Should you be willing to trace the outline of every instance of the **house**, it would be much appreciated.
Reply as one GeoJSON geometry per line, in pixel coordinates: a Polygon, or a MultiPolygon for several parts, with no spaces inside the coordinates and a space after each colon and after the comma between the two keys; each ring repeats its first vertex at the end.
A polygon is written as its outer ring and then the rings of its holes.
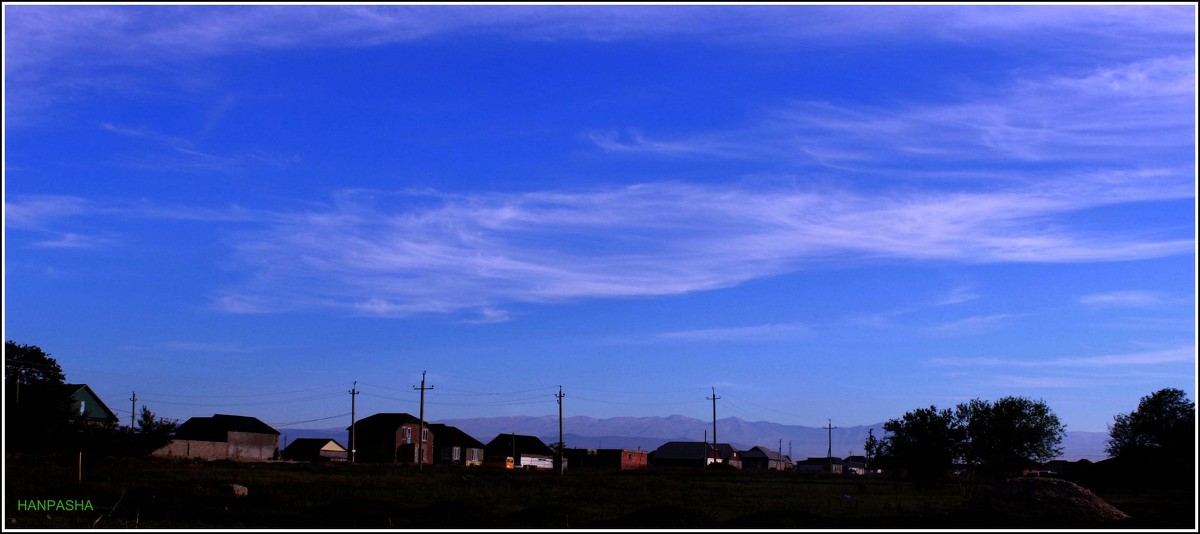
{"type": "Polygon", "coordinates": [[[648,451],[617,449],[595,449],[571,448],[564,450],[564,458],[572,469],[619,471],[644,469],[648,468],[648,451]]]}
{"type": "Polygon", "coordinates": [[[329,461],[346,461],[348,457],[347,449],[334,439],[328,438],[297,438],[285,447],[281,453],[283,459],[294,461],[324,462],[329,461]]]}
{"type": "Polygon", "coordinates": [[[755,446],[749,450],[741,452],[741,458],[743,469],[748,470],[762,471],[773,470],[790,470],[794,468],[793,462],[787,455],[783,455],[777,450],[773,450],[763,446],[755,446]]]}
{"type": "Polygon", "coordinates": [[[377,413],[356,422],[347,428],[355,437],[355,461],[371,463],[417,463],[420,451],[422,464],[432,464],[434,456],[434,440],[436,436],[427,422],[422,430],[420,419],[406,413],[377,413]]]}
{"type": "Polygon", "coordinates": [[[437,438],[433,459],[433,463],[469,466],[478,466],[483,464],[485,447],[483,443],[454,426],[442,424],[428,424],[430,429],[437,438]]]}
{"type": "Polygon", "coordinates": [[[866,457],[861,455],[852,455],[843,459],[843,473],[857,475],[866,475],[868,466],[866,457]]]}
{"type": "Polygon", "coordinates": [[[152,454],[159,457],[178,458],[197,458],[212,460],[260,461],[278,459],[278,431],[254,417],[222,414],[215,414],[210,417],[193,417],[178,426],[170,443],[152,454]]]}
{"type": "Polygon", "coordinates": [[[554,469],[554,451],[538,438],[534,436],[502,433],[498,435],[485,446],[485,464],[490,466],[503,467],[515,469],[554,469]]]}
{"type": "Polygon", "coordinates": [[[831,458],[825,457],[810,457],[807,459],[797,463],[795,469],[802,472],[813,472],[837,474],[842,474],[843,459],[835,457],[831,458]]]}
{"type": "Polygon", "coordinates": [[[20,404],[40,404],[49,409],[61,409],[61,413],[71,422],[79,422],[96,425],[114,425],[120,420],[117,416],[87,384],[48,384],[27,386],[21,389],[20,404]]]}
{"type": "Polygon", "coordinates": [[[736,468],[741,468],[742,464],[740,451],[728,444],[719,443],[715,445],[705,442],[672,441],[662,445],[648,455],[648,463],[653,466],[672,466],[701,467],[716,463],[724,463],[736,468]]]}

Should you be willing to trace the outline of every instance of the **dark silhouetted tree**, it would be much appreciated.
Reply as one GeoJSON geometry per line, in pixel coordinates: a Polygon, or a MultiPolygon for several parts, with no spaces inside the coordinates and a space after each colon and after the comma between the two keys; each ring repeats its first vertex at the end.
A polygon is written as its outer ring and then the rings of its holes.
{"type": "Polygon", "coordinates": [[[883,438],[884,450],[896,467],[906,470],[909,478],[920,486],[924,486],[942,481],[946,477],[954,463],[961,455],[961,447],[963,440],[963,431],[958,425],[952,411],[948,409],[939,410],[933,406],[905,413],[903,417],[887,421],[883,427],[887,435],[883,438]]]}
{"type": "Polygon", "coordinates": [[[115,448],[118,454],[143,457],[149,455],[154,451],[166,445],[171,441],[173,433],[177,426],[178,421],[156,416],[147,406],[143,405],[138,420],[138,431],[134,432],[123,426],[121,433],[123,437],[115,440],[118,444],[115,448]]]}
{"type": "MultiPolygon", "coordinates": [[[[38,346],[18,344],[11,340],[6,340],[4,349],[5,359],[5,378],[18,387],[27,386],[56,385],[65,383],[65,376],[58,363],[38,346]]],[[[15,392],[19,395],[19,389],[15,392]]]]}
{"type": "Polygon", "coordinates": [[[51,451],[77,433],[70,423],[71,413],[69,400],[59,395],[65,376],[59,364],[38,346],[18,344],[11,340],[6,340],[4,349],[7,390],[4,424],[6,428],[6,442],[9,449],[18,452],[41,451],[51,451]]]}
{"type": "Polygon", "coordinates": [[[957,422],[964,432],[962,450],[964,461],[979,473],[998,479],[1020,475],[1023,469],[1034,467],[1061,454],[1062,450],[1060,446],[1066,428],[1043,401],[1034,401],[1026,398],[1008,396],[992,402],[975,399],[958,405],[955,411],[957,422]]]}
{"type": "Polygon", "coordinates": [[[1187,399],[1185,391],[1173,388],[1165,388],[1141,399],[1136,410],[1127,414],[1120,414],[1114,417],[1114,423],[1109,426],[1110,438],[1107,445],[1107,452],[1114,457],[1142,459],[1157,456],[1172,459],[1191,458],[1194,463],[1195,433],[1195,403],[1187,399]]]}

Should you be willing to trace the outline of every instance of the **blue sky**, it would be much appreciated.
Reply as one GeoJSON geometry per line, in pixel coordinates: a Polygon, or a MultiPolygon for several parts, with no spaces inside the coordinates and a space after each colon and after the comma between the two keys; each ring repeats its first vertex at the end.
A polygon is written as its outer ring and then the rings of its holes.
{"type": "Polygon", "coordinates": [[[237,412],[281,426],[330,427],[348,424],[350,383],[358,380],[358,414],[418,410],[416,386],[428,371],[427,419],[554,414],[560,384],[566,416],[682,415],[708,420],[715,386],[718,415],[814,426],[874,424],[919,407],[1015,395],[1045,400],[1071,430],[1098,431],[1154,390],[1177,386],[1196,399],[1196,6],[141,6],[5,4],[4,336],[49,351],[73,382],[87,382],[127,421],[130,393],[167,418],[237,412]]]}

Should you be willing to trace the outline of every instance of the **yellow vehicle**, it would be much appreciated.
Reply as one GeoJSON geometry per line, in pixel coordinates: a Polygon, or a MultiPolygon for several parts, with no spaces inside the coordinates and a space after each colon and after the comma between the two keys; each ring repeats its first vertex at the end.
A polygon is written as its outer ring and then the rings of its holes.
{"type": "Polygon", "coordinates": [[[505,469],[511,470],[515,469],[515,459],[511,455],[506,457],[492,457],[486,458],[481,467],[490,468],[499,468],[503,467],[505,469]]]}

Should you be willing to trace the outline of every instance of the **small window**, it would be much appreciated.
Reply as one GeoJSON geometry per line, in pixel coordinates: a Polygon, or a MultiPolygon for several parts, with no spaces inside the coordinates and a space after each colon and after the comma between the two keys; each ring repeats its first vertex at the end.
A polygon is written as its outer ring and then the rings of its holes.
{"type": "Polygon", "coordinates": [[[411,428],[405,427],[402,430],[402,436],[405,441],[410,441],[411,439],[411,428]]]}
{"type": "Polygon", "coordinates": [[[424,442],[429,441],[429,433],[428,429],[422,429],[421,434],[421,441],[424,442]]]}

